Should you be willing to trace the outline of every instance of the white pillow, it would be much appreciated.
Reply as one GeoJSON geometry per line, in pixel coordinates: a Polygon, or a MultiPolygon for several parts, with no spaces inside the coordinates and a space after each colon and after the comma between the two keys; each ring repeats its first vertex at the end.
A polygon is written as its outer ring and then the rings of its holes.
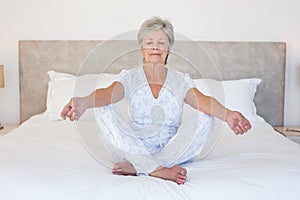
{"type": "Polygon", "coordinates": [[[211,96],[218,100],[222,104],[229,109],[241,112],[248,120],[253,121],[262,121],[263,119],[256,114],[256,107],[253,100],[256,92],[257,87],[262,80],[255,78],[250,79],[244,79],[234,80],[220,81],[209,79],[195,79],[194,81],[198,88],[203,94],[211,96]]]}
{"type": "MultiPolygon", "coordinates": [[[[74,96],[86,96],[98,88],[108,87],[116,78],[118,74],[88,74],[80,76],[76,76],[71,74],[55,72],[56,71],[49,71],[48,73],[50,80],[48,85],[47,108],[45,114],[46,117],[51,120],[61,120],[60,113],[65,104],[74,96]]],[[[222,81],[218,81],[210,79],[194,79],[194,81],[200,91],[206,95],[212,96],[229,109],[241,112],[245,117],[251,121],[260,121],[264,119],[256,115],[256,108],[253,101],[256,91],[257,86],[262,80],[254,78],[252,79],[246,79],[222,81]]],[[[94,119],[94,110],[89,108],[81,118],[82,119],[89,120],[94,119]]]]}
{"type": "MultiPolygon", "coordinates": [[[[49,71],[48,73],[50,80],[48,84],[48,90],[46,106],[47,107],[44,115],[47,119],[52,120],[61,120],[60,113],[63,108],[73,96],[84,96],[88,95],[98,88],[108,87],[115,79],[117,75],[115,74],[88,74],[80,76],[76,76],[71,74],[55,72],[56,71],[49,71]]],[[[85,113],[80,119],[91,120],[94,118],[94,109],[88,109],[85,113]]]]}

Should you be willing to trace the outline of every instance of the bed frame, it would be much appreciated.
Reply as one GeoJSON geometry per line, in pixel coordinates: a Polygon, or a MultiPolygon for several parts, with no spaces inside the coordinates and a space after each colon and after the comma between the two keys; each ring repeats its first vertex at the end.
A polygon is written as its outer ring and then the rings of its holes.
{"type": "MultiPolygon", "coordinates": [[[[259,86],[255,99],[258,114],[264,118],[267,122],[274,126],[283,126],[284,100],[285,69],[286,55],[286,44],[282,42],[230,42],[178,41],[171,50],[171,54],[168,60],[169,65],[183,72],[187,72],[194,78],[211,78],[221,80],[225,80],[245,78],[259,78],[263,80],[259,86]]],[[[49,79],[47,75],[47,71],[52,70],[74,74],[95,73],[118,73],[123,69],[127,69],[141,64],[142,62],[138,47],[135,41],[127,40],[113,40],[109,41],[19,41],[19,48],[20,93],[20,122],[23,122],[34,115],[45,111],[46,107],[47,88],[49,79]]]]}

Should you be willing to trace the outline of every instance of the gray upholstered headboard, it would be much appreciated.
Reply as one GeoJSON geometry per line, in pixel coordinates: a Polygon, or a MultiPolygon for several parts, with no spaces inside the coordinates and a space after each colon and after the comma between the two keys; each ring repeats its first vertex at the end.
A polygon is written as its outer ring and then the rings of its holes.
{"type": "MultiPolygon", "coordinates": [[[[173,48],[168,63],[181,71],[190,73],[193,78],[197,78],[201,77],[226,80],[244,78],[251,78],[255,77],[263,80],[259,86],[255,100],[258,114],[273,126],[283,126],[284,96],[285,70],[286,44],[281,42],[228,42],[178,41],[173,48]]],[[[46,71],[53,70],[75,74],[110,72],[111,73],[119,73],[122,68],[130,68],[141,64],[142,59],[139,54],[139,50],[135,41],[19,41],[20,94],[20,122],[24,121],[33,115],[44,112],[46,107],[46,101],[48,77],[46,71]]]]}

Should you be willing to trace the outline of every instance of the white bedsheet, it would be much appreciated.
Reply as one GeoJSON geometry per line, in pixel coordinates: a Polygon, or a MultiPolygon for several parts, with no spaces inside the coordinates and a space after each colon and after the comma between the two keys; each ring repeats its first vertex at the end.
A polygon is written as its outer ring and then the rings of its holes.
{"type": "MultiPolygon", "coordinates": [[[[277,200],[275,199],[286,200],[300,199],[300,146],[292,142],[273,130],[271,126],[264,122],[254,123],[252,129],[243,136],[236,136],[225,126],[223,135],[213,151],[203,160],[185,165],[188,171],[188,179],[184,185],[178,185],[173,182],[151,177],[143,176],[136,177],[112,175],[110,169],[100,164],[94,157],[90,155],[80,142],[74,123],[67,121],[48,121],[41,115],[37,115],[26,122],[19,128],[12,131],[8,134],[0,137],[0,199],[8,200],[13,199],[41,199],[45,200],[50,199],[81,199],[85,200],[104,199],[169,199],[173,199],[246,200],[277,200]]],[[[81,126],[86,127],[87,135],[94,127],[94,122],[84,121],[81,126]]]]}

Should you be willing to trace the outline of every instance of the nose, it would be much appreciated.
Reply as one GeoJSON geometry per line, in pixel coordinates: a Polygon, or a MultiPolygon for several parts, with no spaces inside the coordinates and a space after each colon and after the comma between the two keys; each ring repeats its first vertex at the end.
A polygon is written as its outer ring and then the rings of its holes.
{"type": "Polygon", "coordinates": [[[151,50],[158,50],[158,47],[154,46],[156,47],[151,47],[151,50]]]}

